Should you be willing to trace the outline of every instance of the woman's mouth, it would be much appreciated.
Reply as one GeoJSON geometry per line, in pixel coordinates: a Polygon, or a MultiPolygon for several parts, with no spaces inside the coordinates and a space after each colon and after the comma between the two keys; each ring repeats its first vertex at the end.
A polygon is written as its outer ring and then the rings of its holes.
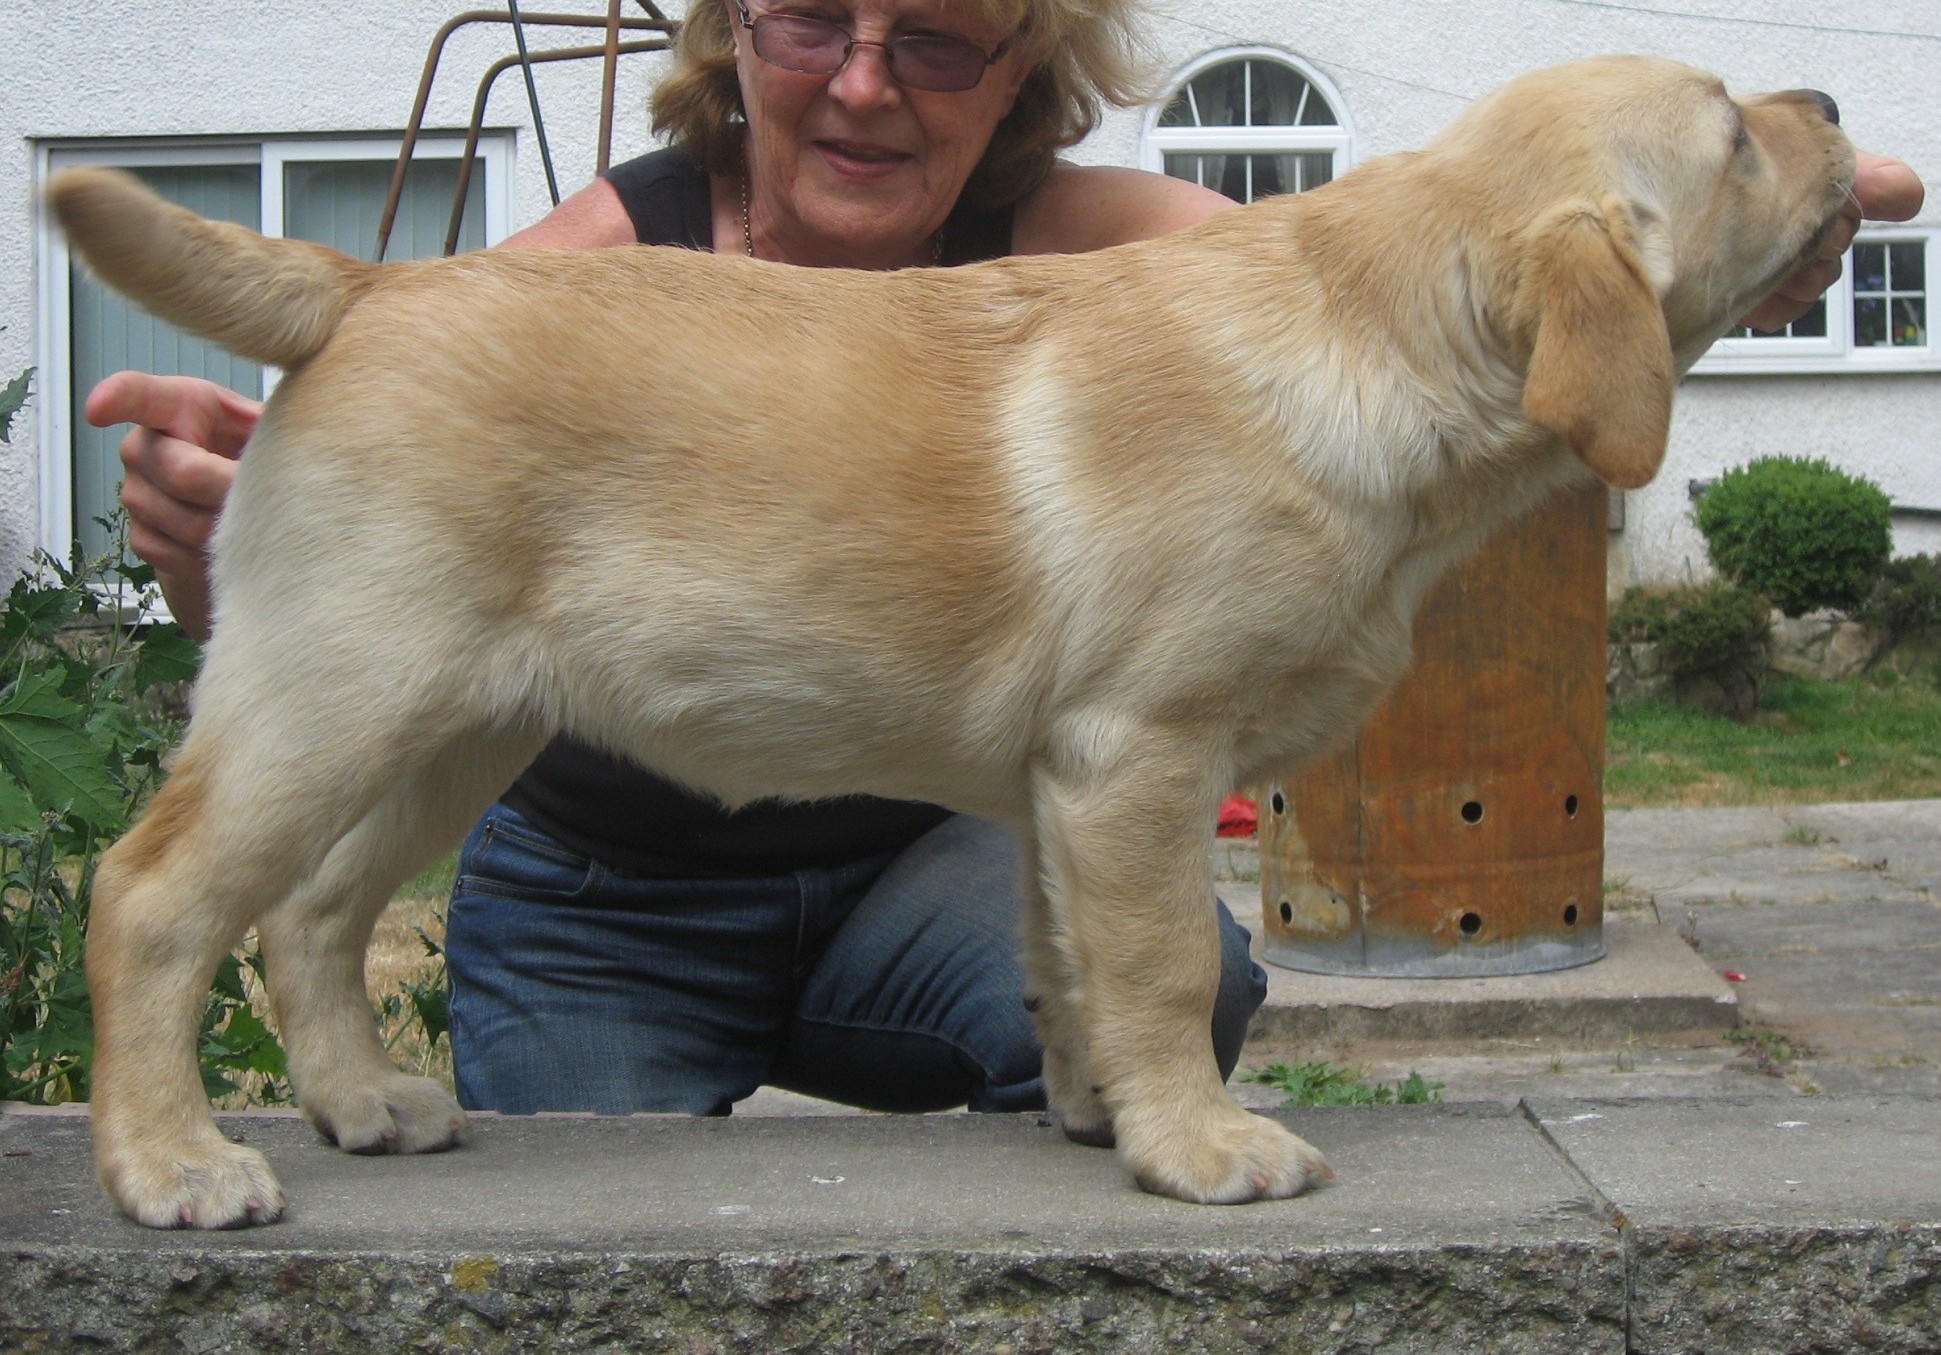
{"type": "Polygon", "coordinates": [[[814,141],[814,146],[831,168],[846,176],[866,179],[883,177],[909,163],[915,158],[907,153],[875,145],[844,140],[825,139],[814,141]]]}

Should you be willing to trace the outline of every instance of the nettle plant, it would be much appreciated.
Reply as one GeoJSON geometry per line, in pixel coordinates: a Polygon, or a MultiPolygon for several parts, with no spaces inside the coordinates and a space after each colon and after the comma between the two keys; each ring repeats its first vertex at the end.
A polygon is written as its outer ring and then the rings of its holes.
{"type": "MultiPolygon", "coordinates": [[[[125,528],[110,521],[111,551],[91,558],[76,550],[66,563],[40,554],[13,584],[0,611],[0,1099],[50,1104],[87,1098],[93,1038],[81,953],[91,889],[100,854],[125,828],[162,775],[163,758],[179,733],[180,717],[168,696],[194,677],[199,650],[176,625],[152,619],[153,570],[124,558],[125,528]]],[[[251,951],[225,962],[204,1016],[202,1050],[205,1086],[213,1096],[235,1091],[246,1074],[257,1098],[287,1098],[282,1049],[247,1002],[243,970],[262,961],[251,951]]],[[[7,441],[32,388],[30,371],[0,389],[0,442],[7,441]]]]}
{"type": "MultiPolygon", "coordinates": [[[[158,782],[181,723],[167,695],[193,678],[199,651],[177,626],[148,618],[152,569],[125,561],[119,549],[89,559],[78,551],[65,563],[41,555],[12,587],[0,612],[0,1043],[0,1098],[52,1104],[87,1098],[93,1039],[81,951],[99,854],[125,829],[158,782]]],[[[248,1003],[243,966],[262,967],[254,951],[232,955],[222,968],[205,1013],[201,1051],[205,1086],[212,1096],[238,1090],[246,1073],[258,1098],[285,1099],[282,1050],[248,1003]]]]}

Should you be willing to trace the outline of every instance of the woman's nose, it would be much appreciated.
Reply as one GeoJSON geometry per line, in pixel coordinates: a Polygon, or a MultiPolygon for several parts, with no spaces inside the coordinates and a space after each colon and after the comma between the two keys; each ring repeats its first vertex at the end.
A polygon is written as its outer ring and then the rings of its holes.
{"type": "Polygon", "coordinates": [[[853,46],[846,64],[830,79],[829,93],[847,107],[862,108],[892,104],[900,97],[900,88],[890,73],[887,49],[878,43],[858,43],[853,46]]]}

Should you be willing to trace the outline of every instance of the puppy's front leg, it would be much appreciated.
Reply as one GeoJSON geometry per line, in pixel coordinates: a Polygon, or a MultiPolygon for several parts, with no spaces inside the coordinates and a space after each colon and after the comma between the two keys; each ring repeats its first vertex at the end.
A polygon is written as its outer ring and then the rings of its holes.
{"type": "Polygon", "coordinates": [[[1090,1146],[1113,1147],[1114,1139],[1110,1113],[1091,1071],[1082,1019],[1082,990],[1068,938],[1057,919],[1047,889],[1044,867],[1033,843],[1024,837],[1024,870],[1021,885],[1024,896],[1023,956],[1027,979],[1025,1002],[1044,1052],[1042,1073],[1048,1104],[1068,1138],[1090,1146]]]}
{"type": "Polygon", "coordinates": [[[1214,797],[1193,773],[1196,764],[1189,750],[1158,748],[1120,755],[1111,770],[1039,780],[1038,829],[1053,906],[1077,968],[1085,1046],[1122,1158],[1142,1188],[1201,1204],[1291,1197],[1332,1173],[1317,1150],[1272,1121],[1243,1110],[1222,1085],[1209,1032],[1219,982],[1220,951],[1210,866],[1214,797]]]}

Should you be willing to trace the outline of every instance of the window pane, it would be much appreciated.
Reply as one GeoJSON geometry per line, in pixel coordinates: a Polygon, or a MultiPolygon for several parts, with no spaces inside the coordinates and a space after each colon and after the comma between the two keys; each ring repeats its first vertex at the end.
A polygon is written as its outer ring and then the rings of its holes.
{"type": "Polygon", "coordinates": [[[1895,298],[1893,309],[1894,332],[1892,338],[1893,343],[1900,346],[1924,347],[1928,344],[1927,333],[1925,298],[1895,298]]]}
{"type": "Polygon", "coordinates": [[[1823,296],[1805,314],[1779,330],[1771,331],[1754,330],[1744,325],[1735,326],[1722,337],[1735,339],[1754,338],[1827,338],[1827,305],[1823,296]]]}
{"type": "Polygon", "coordinates": [[[1887,286],[1885,246],[1881,243],[1857,242],[1853,247],[1852,253],[1854,268],[1854,287],[1856,291],[1883,292],[1887,286]]]}
{"type": "Polygon", "coordinates": [[[1226,127],[1245,125],[1245,90],[1247,62],[1237,61],[1218,66],[1196,77],[1189,85],[1198,117],[1197,126],[1226,127]]]}
{"type": "Polygon", "coordinates": [[[1203,187],[1219,188],[1229,157],[1218,155],[1205,155],[1193,153],[1169,153],[1164,156],[1164,171],[1167,175],[1187,180],[1203,187]]]}
{"type": "Polygon", "coordinates": [[[1814,303],[1813,307],[1808,312],[1791,323],[1784,332],[1789,336],[1796,337],[1827,338],[1828,311],[1824,296],[1814,303]]]}
{"type": "MultiPolygon", "coordinates": [[[[116,449],[126,428],[95,429],[87,424],[81,412],[88,393],[101,378],[123,369],[205,377],[254,397],[261,397],[261,368],[148,316],[74,267],[70,275],[70,346],[73,446],[73,532],[91,554],[108,548],[108,534],[95,522],[117,507],[121,469],[116,449]]],[[[132,171],[160,194],[205,216],[260,227],[260,170],[255,164],[145,167],[132,171]]]]}
{"type": "Polygon", "coordinates": [[[1251,81],[1250,126],[1295,126],[1305,114],[1304,99],[1314,100],[1308,82],[1290,69],[1272,62],[1249,62],[1251,81]]]}
{"type": "Polygon", "coordinates": [[[1162,112],[1158,125],[1163,128],[1170,127],[1196,127],[1200,125],[1193,86],[1189,83],[1167,106],[1162,112]]]}
{"type": "Polygon", "coordinates": [[[1884,299],[1877,297],[1856,297],[1854,311],[1854,342],[1856,347],[1884,346],[1889,342],[1887,326],[1887,309],[1884,299]]]}
{"type": "Polygon", "coordinates": [[[1925,269],[1926,243],[1919,240],[1895,242],[1889,245],[1890,254],[1891,286],[1896,293],[1925,292],[1925,269]]]}
{"type": "Polygon", "coordinates": [[[1239,59],[1217,65],[1195,77],[1168,105],[1157,122],[1159,127],[1338,127],[1339,118],[1321,94],[1296,71],[1277,62],[1239,59]]]}
{"type": "MultiPolygon", "coordinates": [[[[288,162],[285,166],[285,234],[317,241],[367,260],[372,258],[394,167],[391,160],[358,160],[337,162],[288,162]]],[[[459,177],[458,160],[419,158],[412,162],[386,251],[389,261],[441,255],[459,177]]],[[[484,164],[475,162],[467,188],[466,210],[458,242],[460,252],[484,246],[484,164]]]]}

